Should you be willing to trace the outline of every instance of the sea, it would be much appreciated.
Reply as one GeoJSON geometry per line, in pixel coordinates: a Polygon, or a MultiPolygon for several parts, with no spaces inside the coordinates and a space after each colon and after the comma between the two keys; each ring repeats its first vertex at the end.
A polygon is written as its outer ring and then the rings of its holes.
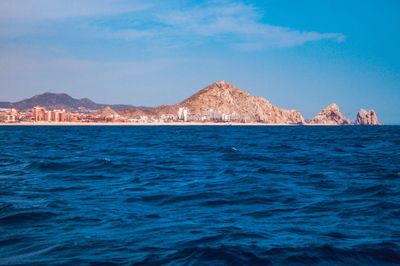
{"type": "Polygon", "coordinates": [[[0,130],[0,265],[400,265],[400,126],[380,126],[374,127],[352,126],[336,127],[276,126],[127,126],[2,126],[0,130]]]}

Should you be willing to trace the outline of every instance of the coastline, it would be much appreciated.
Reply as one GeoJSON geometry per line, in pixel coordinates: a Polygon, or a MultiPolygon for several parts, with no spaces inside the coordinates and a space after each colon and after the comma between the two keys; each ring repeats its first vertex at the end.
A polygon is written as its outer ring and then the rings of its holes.
{"type": "Polygon", "coordinates": [[[227,122],[156,122],[152,123],[134,122],[18,122],[16,123],[0,123],[0,127],[3,126],[291,126],[289,127],[296,126],[327,126],[331,127],[342,126],[353,126],[351,125],[344,125],[322,124],[291,124],[269,123],[257,123],[253,122],[249,123],[227,122]]]}
{"type": "Polygon", "coordinates": [[[287,124],[277,124],[255,123],[246,123],[212,122],[156,122],[152,123],[132,122],[19,122],[17,123],[0,123],[0,126],[297,126],[299,125],[287,124]]]}

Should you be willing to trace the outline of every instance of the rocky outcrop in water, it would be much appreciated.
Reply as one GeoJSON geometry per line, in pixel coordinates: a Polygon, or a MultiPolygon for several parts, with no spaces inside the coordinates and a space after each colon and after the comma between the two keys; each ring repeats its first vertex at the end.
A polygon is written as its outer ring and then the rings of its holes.
{"type": "Polygon", "coordinates": [[[319,113],[308,123],[312,124],[331,125],[350,125],[351,121],[342,114],[337,104],[336,103],[332,103],[325,108],[319,113]]]}
{"type": "Polygon", "coordinates": [[[357,125],[380,125],[381,123],[379,121],[375,111],[374,110],[370,110],[360,109],[357,115],[357,117],[355,123],[357,125]]]}

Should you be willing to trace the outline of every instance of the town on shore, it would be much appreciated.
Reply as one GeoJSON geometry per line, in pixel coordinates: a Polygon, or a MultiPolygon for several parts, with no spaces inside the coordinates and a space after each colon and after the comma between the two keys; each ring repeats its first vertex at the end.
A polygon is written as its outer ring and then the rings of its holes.
{"type": "Polygon", "coordinates": [[[180,103],[173,105],[164,105],[152,108],[121,105],[108,106],[103,104],[97,104],[87,99],[75,99],[65,94],[59,94],[45,93],[16,103],[0,102],[0,124],[38,125],[49,124],[75,125],[84,124],[115,124],[122,125],[127,124],[131,125],[154,124],[160,125],[177,124],[187,125],[198,124],[228,124],[259,125],[381,125],[374,110],[368,110],[360,109],[355,121],[351,121],[342,114],[337,104],[330,104],[311,119],[305,120],[299,111],[282,109],[272,104],[262,97],[253,96],[229,83],[224,81],[216,81],[180,103]]]}

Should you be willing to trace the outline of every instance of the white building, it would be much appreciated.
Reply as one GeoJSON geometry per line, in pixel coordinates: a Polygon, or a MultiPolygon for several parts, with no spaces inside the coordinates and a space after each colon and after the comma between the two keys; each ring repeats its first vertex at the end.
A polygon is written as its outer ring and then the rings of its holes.
{"type": "Polygon", "coordinates": [[[226,114],[222,114],[222,121],[225,122],[229,122],[230,120],[230,115],[226,114]]]}
{"type": "Polygon", "coordinates": [[[178,111],[178,119],[183,121],[186,122],[188,121],[188,109],[185,107],[180,107],[178,111]]]}
{"type": "Polygon", "coordinates": [[[16,119],[14,115],[2,114],[0,114],[0,122],[7,123],[12,123],[16,122],[16,119]]]}
{"type": "Polygon", "coordinates": [[[17,110],[12,108],[8,109],[6,109],[2,108],[1,110],[0,108],[0,122],[7,123],[12,123],[16,122],[16,120],[19,114],[17,110]]]}

